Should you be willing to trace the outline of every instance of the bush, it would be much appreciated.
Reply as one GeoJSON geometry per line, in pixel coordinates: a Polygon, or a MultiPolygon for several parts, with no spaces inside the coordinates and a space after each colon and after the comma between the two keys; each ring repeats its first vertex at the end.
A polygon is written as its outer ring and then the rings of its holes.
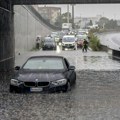
{"type": "Polygon", "coordinates": [[[100,41],[97,36],[96,36],[91,33],[89,36],[90,36],[90,44],[89,45],[93,51],[100,51],[101,50],[101,46],[100,41]]]}

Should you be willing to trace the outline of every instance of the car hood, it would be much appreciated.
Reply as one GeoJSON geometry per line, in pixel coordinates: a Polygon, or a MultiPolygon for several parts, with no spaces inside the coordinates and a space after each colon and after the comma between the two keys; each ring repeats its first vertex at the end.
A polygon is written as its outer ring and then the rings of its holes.
{"type": "Polygon", "coordinates": [[[46,72],[42,73],[36,72],[38,73],[20,73],[16,76],[16,80],[17,79],[21,81],[27,82],[28,81],[32,81],[32,82],[36,80],[37,78],[38,82],[41,81],[50,81],[48,82],[53,81],[65,78],[64,74],[62,73],[52,73],[46,72]]]}
{"type": "Polygon", "coordinates": [[[76,42],[61,42],[64,44],[74,44],[76,42]]]}

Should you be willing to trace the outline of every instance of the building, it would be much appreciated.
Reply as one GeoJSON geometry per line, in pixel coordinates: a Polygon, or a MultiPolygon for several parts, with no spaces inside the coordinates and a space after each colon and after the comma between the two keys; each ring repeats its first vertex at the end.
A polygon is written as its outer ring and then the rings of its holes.
{"type": "Polygon", "coordinates": [[[55,23],[57,18],[57,17],[61,15],[61,8],[59,7],[49,7],[45,5],[46,6],[42,7],[38,6],[38,11],[41,15],[41,16],[47,20],[51,23],[55,23]]]}
{"type": "Polygon", "coordinates": [[[90,20],[92,20],[93,25],[96,25],[99,20],[102,16],[100,15],[95,16],[97,17],[76,17],[74,20],[75,24],[79,25],[81,29],[82,28],[87,27],[88,23],[89,25],[90,20]]]}

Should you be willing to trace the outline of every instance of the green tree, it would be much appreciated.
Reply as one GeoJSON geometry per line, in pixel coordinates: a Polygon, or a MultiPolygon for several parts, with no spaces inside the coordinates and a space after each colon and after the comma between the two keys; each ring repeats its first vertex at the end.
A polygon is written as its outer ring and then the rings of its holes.
{"type": "Polygon", "coordinates": [[[62,27],[62,19],[61,15],[57,17],[56,20],[55,25],[59,27],[62,27]]]}
{"type": "Polygon", "coordinates": [[[72,23],[72,17],[70,12],[68,13],[67,11],[66,13],[64,13],[61,15],[62,19],[62,23],[66,23],[67,22],[68,14],[69,14],[69,22],[72,23]]]}
{"type": "Polygon", "coordinates": [[[108,23],[109,19],[105,17],[104,17],[100,18],[100,20],[98,22],[99,27],[102,28],[103,28],[104,25],[108,23]]]}
{"type": "MultiPolygon", "coordinates": [[[[62,25],[62,23],[67,23],[68,12],[64,13],[57,17],[56,20],[55,25],[61,27],[62,25]]],[[[72,23],[72,17],[70,11],[69,14],[69,22],[72,23]]]]}
{"type": "Polygon", "coordinates": [[[117,21],[115,20],[110,20],[105,24],[105,28],[110,29],[114,29],[118,28],[117,21]]]}
{"type": "Polygon", "coordinates": [[[89,45],[93,51],[100,51],[101,47],[100,41],[97,36],[96,37],[93,33],[89,33],[90,38],[90,42],[89,45]]]}

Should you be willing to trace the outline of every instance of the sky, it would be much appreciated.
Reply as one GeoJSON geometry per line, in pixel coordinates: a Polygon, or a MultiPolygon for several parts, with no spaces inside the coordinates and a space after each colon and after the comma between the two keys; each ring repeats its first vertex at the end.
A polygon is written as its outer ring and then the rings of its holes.
{"type": "MultiPolygon", "coordinates": [[[[76,18],[77,17],[95,17],[97,15],[101,15],[110,19],[115,19],[120,20],[120,4],[76,4],[74,8],[75,14],[74,12],[76,18]]],[[[62,14],[63,13],[67,12],[67,5],[63,4],[61,5],[46,5],[48,6],[61,7],[62,14]]],[[[71,5],[69,5],[70,13],[71,11],[71,5]]]]}

